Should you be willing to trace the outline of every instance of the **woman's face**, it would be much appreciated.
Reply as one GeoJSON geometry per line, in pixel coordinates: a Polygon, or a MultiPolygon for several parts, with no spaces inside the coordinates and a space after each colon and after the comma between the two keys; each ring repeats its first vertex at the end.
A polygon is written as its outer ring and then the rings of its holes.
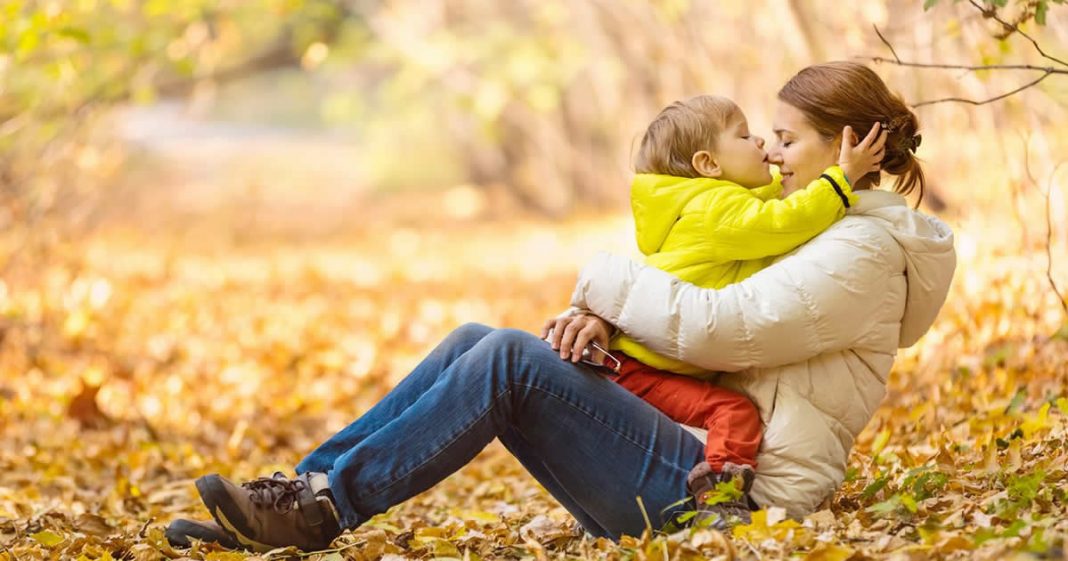
{"type": "Polygon", "coordinates": [[[826,140],[811,126],[803,113],[795,107],[779,100],[773,123],[776,141],[768,152],[768,161],[780,167],[785,196],[803,187],[819,177],[824,170],[837,162],[839,147],[839,140],[826,140]]]}

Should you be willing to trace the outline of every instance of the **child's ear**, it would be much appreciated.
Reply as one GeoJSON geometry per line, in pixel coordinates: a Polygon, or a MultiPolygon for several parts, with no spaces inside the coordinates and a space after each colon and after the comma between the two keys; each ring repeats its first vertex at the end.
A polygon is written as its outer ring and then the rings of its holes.
{"type": "Polygon", "coordinates": [[[712,153],[703,150],[697,152],[692,156],[691,165],[697,173],[704,177],[717,178],[722,175],[722,169],[712,153]]]}

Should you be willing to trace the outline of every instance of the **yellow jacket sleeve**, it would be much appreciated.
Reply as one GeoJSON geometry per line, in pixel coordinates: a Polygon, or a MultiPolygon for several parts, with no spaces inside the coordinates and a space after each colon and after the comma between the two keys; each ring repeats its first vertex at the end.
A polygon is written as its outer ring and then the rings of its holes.
{"type": "Polygon", "coordinates": [[[777,180],[769,184],[764,186],[748,190],[752,195],[763,201],[774,199],[778,199],[781,195],[783,189],[781,183],[777,180]]]}
{"type": "Polygon", "coordinates": [[[756,259],[784,254],[803,244],[823,231],[845,214],[845,210],[857,201],[840,167],[832,165],[817,179],[803,189],[783,199],[762,200],[742,187],[718,189],[707,208],[705,224],[714,237],[710,249],[718,260],[728,261],[756,259]]]}

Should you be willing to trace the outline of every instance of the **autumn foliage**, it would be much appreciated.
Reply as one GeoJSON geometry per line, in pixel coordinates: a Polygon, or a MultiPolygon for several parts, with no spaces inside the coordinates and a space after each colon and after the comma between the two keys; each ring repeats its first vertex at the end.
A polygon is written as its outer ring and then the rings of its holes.
{"type": "MultiPolygon", "coordinates": [[[[4,281],[0,295],[4,339],[0,363],[0,547],[0,558],[226,559],[244,557],[204,546],[175,552],[162,540],[162,527],[174,517],[204,517],[191,480],[213,470],[244,479],[292,466],[314,445],[374,403],[454,326],[467,321],[531,329],[566,303],[577,267],[590,250],[625,246],[626,221],[610,217],[552,225],[529,222],[393,229],[307,246],[285,241],[209,248],[111,231],[70,247],[65,257],[4,281]]],[[[498,445],[434,489],[342,537],[319,559],[588,557],[612,559],[785,558],[796,554],[808,559],[1004,558],[1012,550],[1059,556],[1067,528],[1068,340],[1058,327],[1063,320],[1041,272],[1043,261],[991,252],[968,252],[968,244],[989,235],[984,227],[959,229],[963,258],[952,294],[935,327],[918,346],[902,353],[890,381],[891,394],[855,447],[846,484],[826,508],[799,522],[772,508],[726,536],[708,530],[627,538],[619,544],[583,538],[563,509],[498,445]]]]}
{"type": "MultiPolygon", "coordinates": [[[[306,452],[381,399],[445,334],[466,321],[534,331],[566,306],[578,268],[597,250],[636,253],[626,206],[630,141],[663,104],[694,93],[714,92],[738,99],[769,139],[772,94],[795,70],[813,61],[887,54],[871,23],[909,60],[997,64],[1049,64],[1030,44],[986,15],[994,5],[1062,58],[1067,29],[1060,0],[965,2],[888,0],[850,4],[835,1],[706,3],[681,0],[558,2],[261,0],[236,2],[130,0],[0,1],[0,559],[134,560],[255,558],[203,544],[179,552],[165,543],[162,528],[178,517],[207,518],[191,481],[213,471],[241,480],[292,468],[306,452]],[[186,126],[224,122],[229,135],[248,116],[275,136],[194,137],[158,149],[185,155],[161,166],[158,153],[120,137],[132,104],[181,99],[186,126]],[[280,147],[261,140],[289,135],[280,147]]],[[[497,443],[442,484],[339,538],[332,550],[307,554],[282,549],[258,558],[338,560],[463,559],[758,560],[1068,559],[1068,255],[1063,78],[1060,73],[1029,90],[980,109],[942,103],[921,108],[923,162],[931,187],[922,210],[937,213],[953,227],[960,261],[948,301],[928,335],[898,356],[884,403],[853,448],[845,485],[820,511],[798,521],[771,507],[729,533],[700,530],[627,536],[620,543],[586,538],[565,510],[497,443]]],[[[886,64],[872,66],[910,102],[954,95],[985,100],[1027,82],[1016,73],[932,71],[886,64]]],[[[173,135],[150,121],[156,141],[173,135]]]]}

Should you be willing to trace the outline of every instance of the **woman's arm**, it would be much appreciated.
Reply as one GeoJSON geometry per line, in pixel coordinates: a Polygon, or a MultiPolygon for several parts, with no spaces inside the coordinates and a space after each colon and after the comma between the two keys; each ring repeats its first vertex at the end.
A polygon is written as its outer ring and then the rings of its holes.
{"type": "Polygon", "coordinates": [[[627,258],[600,253],[581,271],[571,304],[592,311],[653,351],[709,370],[736,371],[754,367],[772,367],[804,360],[828,351],[850,348],[868,332],[876,308],[884,303],[882,289],[887,275],[892,275],[889,252],[899,250],[874,236],[866,236],[852,228],[832,229],[798,251],[744,281],[719,290],[699,288],[652,267],[644,266],[627,258]]]}

